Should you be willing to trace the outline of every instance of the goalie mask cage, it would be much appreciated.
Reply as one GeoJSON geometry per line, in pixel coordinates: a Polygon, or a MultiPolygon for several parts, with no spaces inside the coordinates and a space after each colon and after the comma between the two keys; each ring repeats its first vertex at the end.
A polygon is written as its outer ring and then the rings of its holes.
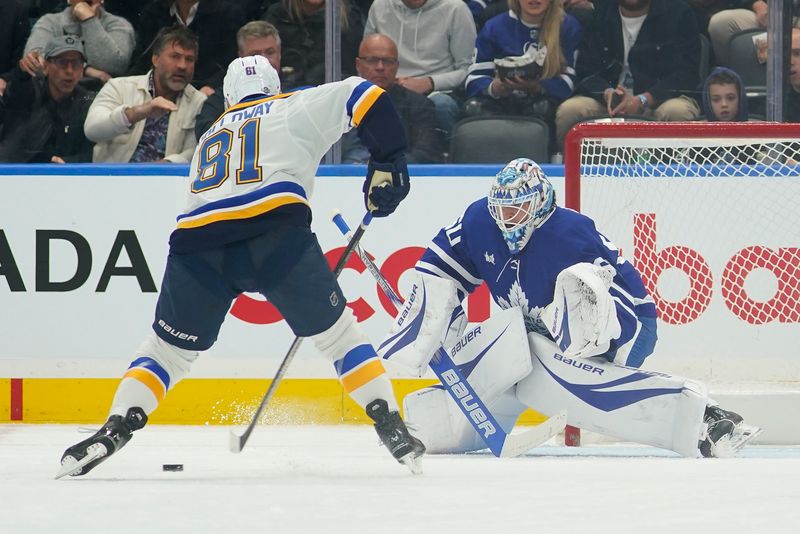
{"type": "Polygon", "coordinates": [[[592,216],[599,231],[609,238],[637,268],[658,309],[659,342],[644,367],[704,380],[718,402],[730,395],[728,405],[765,428],[764,441],[800,443],[800,429],[783,434],[770,427],[770,410],[783,411],[782,428],[787,426],[785,410],[800,410],[800,124],[761,123],[707,123],[597,122],[579,124],[569,132],[565,145],[566,206],[592,216]]]}

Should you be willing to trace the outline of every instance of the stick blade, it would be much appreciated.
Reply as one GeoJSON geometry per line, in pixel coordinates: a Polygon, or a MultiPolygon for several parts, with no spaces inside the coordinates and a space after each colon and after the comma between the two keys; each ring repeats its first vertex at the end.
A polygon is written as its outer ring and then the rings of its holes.
{"type": "Polygon", "coordinates": [[[518,434],[509,434],[504,441],[499,457],[516,457],[544,443],[565,429],[567,422],[567,410],[562,410],[546,420],[532,429],[518,434]]]}
{"type": "Polygon", "coordinates": [[[246,435],[242,436],[237,435],[231,428],[229,435],[229,448],[232,453],[240,453],[243,449],[244,445],[246,442],[246,435]]]}

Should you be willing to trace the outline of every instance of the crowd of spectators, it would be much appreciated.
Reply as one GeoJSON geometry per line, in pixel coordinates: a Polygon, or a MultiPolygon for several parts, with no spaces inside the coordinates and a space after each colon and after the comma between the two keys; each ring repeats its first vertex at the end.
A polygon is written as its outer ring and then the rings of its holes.
{"type": "MultiPolygon", "coordinates": [[[[607,117],[669,121],[741,121],[758,119],[740,75],[731,68],[727,43],[741,30],[767,30],[769,5],[763,0],[339,0],[342,76],[359,75],[387,90],[405,123],[411,163],[446,162],[448,141],[455,123],[464,118],[483,115],[535,116],[550,125],[549,154],[559,153],[567,132],[577,122],[607,117]],[[701,64],[705,42],[709,60],[701,64]]],[[[199,138],[224,110],[221,85],[228,63],[237,56],[264,55],[280,72],[284,90],[299,90],[325,81],[325,0],[0,0],[0,162],[188,162],[199,138]]],[[[789,89],[784,115],[786,120],[800,123],[800,0],[794,0],[789,89]]],[[[343,138],[343,163],[365,163],[367,154],[355,135],[343,138]]]]}

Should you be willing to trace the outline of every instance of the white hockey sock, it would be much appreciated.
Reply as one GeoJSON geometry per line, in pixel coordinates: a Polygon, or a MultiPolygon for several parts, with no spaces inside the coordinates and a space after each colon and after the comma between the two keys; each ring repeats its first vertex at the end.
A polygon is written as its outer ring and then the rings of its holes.
{"type": "Polygon", "coordinates": [[[118,415],[125,417],[130,407],[141,407],[148,416],[158,407],[159,400],[150,388],[139,380],[127,377],[123,377],[116,391],[109,415],[118,415]]]}
{"type": "Polygon", "coordinates": [[[327,330],[312,337],[316,346],[334,365],[343,387],[353,400],[363,408],[372,401],[379,398],[386,400],[391,411],[397,411],[398,407],[390,381],[375,350],[357,326],[350,310],[346,308],[341,317],[327,330]]]}
{"type": "Polygon", "coordinates": [[[117,389],[110,411],[110,415],[120,415],[124,417],[131,407],[141,407],[148,416],[156,409],[168,391],[172,387],[188,374],[191,365],[198,355],[197,351],[190,351],[178,348],[162,340],[151,332],[136,351],[136,358],[130,365],[117,389]]]}
{"type": "Polygon", "coordinates": [[[386,373],[383,366],[374,349],[369,343],[355,347],[346,353],[344,357],[334,362],[342,386],[352,399],[364,409],[372,401],[379,398],[386,400],[390,411],[397,411],[398,407],[393,391],[391,382],[386,373]]]}

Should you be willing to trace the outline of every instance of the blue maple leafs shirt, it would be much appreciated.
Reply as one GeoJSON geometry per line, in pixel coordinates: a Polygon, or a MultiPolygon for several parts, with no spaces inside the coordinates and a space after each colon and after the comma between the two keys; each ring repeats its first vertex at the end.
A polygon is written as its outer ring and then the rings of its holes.
{"type": "Polygon", "coordinates": [[[516,306],[522,309],[527,330],[551,337],[540,317],[543,308],[552,301],[557,277],[561,271],[577,263],[585,262],[614,269],[615,273],[610,291],[616,305],[617,314],[621,327],[621,335],[611,342],[609,351],[603,355],[607,360],[637,368],[653,350],[656,340],[656,308],[653,300],[645,288],[640,275],[630,262],[620,256],[617,247],[598,231],[590,218],[567,208],[557,207],[545,221],[534,231],[528,244],[517,254],[511,254],[494,220],[489,213],[487,198],[472,203],[455,223],[440,230],[415,266],[416,270],[456,282],[461,301],[482,283],[486,283],[495,302],[503,309],[516,306]]]}

